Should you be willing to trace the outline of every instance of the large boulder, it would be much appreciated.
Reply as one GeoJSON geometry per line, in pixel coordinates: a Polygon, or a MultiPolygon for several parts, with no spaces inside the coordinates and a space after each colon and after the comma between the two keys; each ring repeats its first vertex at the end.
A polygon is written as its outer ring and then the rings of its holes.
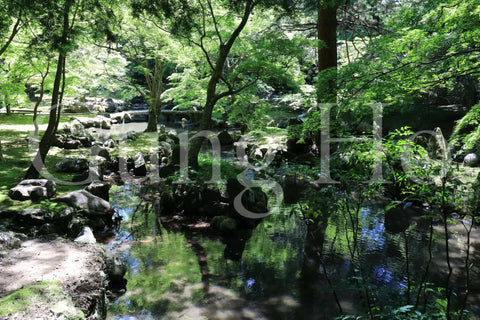
{"type": "Polygon", "coordinates": [[[56,198],[53,200],[55,201],[64,203],[71,207],[78,209],[83,210],[86,216],[93,217],[108,217],[112,215],[112,210],[109,203],[105,200],[101,198],[96,196],[85,190],[77,190],[56,198]]]}
{"type": "Polygon", "coordinates": [[[10,198],[14,200],[24,201],[27,200],[37,201],[53,197],[56,192],[56,187],[55,182],[50,180],[44,179],[28,179],[22,181],[16,186],[10,189],[9,194],[10,198]]]}
{"type": "Polygon", "coordinates": [[[88,159],[83,159],[85,158],[78,159],[67,157],[62,160],[55,165],[55,171],[59,172],[74,173],[82,172],[88,170],[89,166],[89,162],[88,159]]]}

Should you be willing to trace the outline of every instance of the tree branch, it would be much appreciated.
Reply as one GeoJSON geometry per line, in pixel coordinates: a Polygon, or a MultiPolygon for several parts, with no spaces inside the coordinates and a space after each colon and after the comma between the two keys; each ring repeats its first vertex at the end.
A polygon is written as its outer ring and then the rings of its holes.
{"type": "Polygon", "coordinates": [[[218,27],[218,23],[215,15],[213,9],[212,5],[210,0],[207,0],[207,2],[209,9],[214,25],[215,30],[219,39],[221,46],[224,43],[219,30],[218,27]]]}
{"type": "Polygon", "coordinates": [[[21,12],[20,15],[15,24],[9,37],[6,42],[0,49],[0,56],[6,51],[8,47],[11,43],[16,35],[19,31],[21,27],[20,23],[21,21],[21,12]]]}

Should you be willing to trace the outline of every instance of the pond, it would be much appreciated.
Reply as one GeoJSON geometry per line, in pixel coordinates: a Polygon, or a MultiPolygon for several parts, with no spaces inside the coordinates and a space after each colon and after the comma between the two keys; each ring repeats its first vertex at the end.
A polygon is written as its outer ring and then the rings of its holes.
{"type": "MultiPolygon", "coordinates": [[[[261,220],[252,230],[243,232],[234,237],[217,235],[209,226],[208,219],[201,217],[163,216],[159,215],[161,205],[152,192],[146,194],[143,187],[131,184],[112,188],[111,203],[123,217],[123,222],[109,248],[117,251],[128,265],[126,293],[110,304],[108,320],[129,319],[331,319],[344,314],[366,315],[368,311],[380,318],[389,318],[392,313],[400,313],[415,305],[428,312],[432,305],[446,307],[445,288],[446,270],[443,225],[438,218],[429,219],[429,208],[420,208],[414,213],[407,231],[393,234],[385,230],[383,205],[372,204],[352,213],[341,210],[334,211],[321,228],[321,239],[312,238],[308,227],[296,206],[287,206],[261,220]]],[[[449,225],[451,263],[454,271],[451,280],[453,310],[460,309],[465,291],[465,268],[466,230],[461,221],[449,225]]],[[[469,293],[466,310],[479,317],[480,281],[476,249],[480,249],[478,228],[474,227],[471,234],[470,260],[471,264],[469,293]]],[[[432,318],[443,317],[432,313],[432,318]]]]}

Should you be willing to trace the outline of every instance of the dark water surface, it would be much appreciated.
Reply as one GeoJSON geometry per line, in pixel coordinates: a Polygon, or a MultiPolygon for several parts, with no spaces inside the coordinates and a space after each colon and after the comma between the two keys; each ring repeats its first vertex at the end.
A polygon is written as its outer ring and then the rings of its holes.
{"type": "MultiPolygon", "coordinates": [[[[385,231],[383,207],[376,205],[361,208],[358,217],[358,227],[352,229],[350,215],[340,210],[332,214],[323,227],[323,238],[312,242],[305,222],[295,207],[288,206],[262,220],[251,232],[246,231],[234,237],[222,237],[213,233],[204,218],[186,219],[191,228],[174,228],[158,215],[160,205],[154,196],[141,198],[139,186],[127,185],[112,189],[111,203],[124,218],[116,239],[108,245],[119,252],[128,265],[126,294],[110,305],[109,319],[331,319],[344,313],[366,315],[369,309],[376,315],[385,314],[403,306],[418,304],[423,311],[423,303],[445,305],[444,292],[446,273],[443,227],[440,220],[433,223],[432,258],[429,265],[430,219],[420,217],[423,212],[414,217],[407,232],[393,234],[385,231]],[[232,246],[241,251],[241,257],[236,262],[226,258],[232,246]],[[354,230],[358,233],[357,250],[352,256],[354,230]],[[320,247],[321,256],[311,253],[320,247]],[[423,286],[418,295],[421,282],[428,282],[427,287],[423,286]],[[425,275],[427,264],[430,271],[425,275]]],[[[454,293],[459,297],[457,305],[462,301],[465,287],[465,229],[460,221],[449,226],[452,263],[454,271],[451,281],[454,293]]],[[[480,282],[475,248],[479,248],[478,231],[475,227],[472,232],[470,296],[466,308],[478,315],[478,301],[480,282]]]]}

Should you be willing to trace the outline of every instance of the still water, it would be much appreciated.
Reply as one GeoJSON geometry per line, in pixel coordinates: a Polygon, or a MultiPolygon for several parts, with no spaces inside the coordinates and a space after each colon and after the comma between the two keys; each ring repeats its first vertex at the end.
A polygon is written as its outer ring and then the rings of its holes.
{"type": "MultiPolygon", "coordinates": [[[[282,210],[263,219],[254,229],[227,237],[214,234],[205,218],[159,217],[159,204],[155,197],[146,197],[139,186],[125,185],[111,190],[111,203],[124,218],[115,240],[109,244],[110,249],[118,251],[129,267],[126,276],[128,281],[126,293],[110,305],[108,318],[114,320],[141,319],[332,319],[343,314],[367,315],[368,311],[386,320],[393,311],[404,306],[417,304],[422,311],[436,304],[445,304],[444,291],[446,266],[441,222],[421,217],[426,212],[420,212],[413,218],[407,231],[393,234],[385,230],[383,209],[380,205],[362,206],[355,218],[359,223],[352,227],[351,217],[344,211],[333,212],[322,228],[322,239],[312,239],[304,219],[295,206],[287,206],[282,210]],[[229,259],[231,249],[239,251],[234,260],[229,259]],[[358,236],[356,243],[353,236],[355,232],[358,236]],[[430,230],[433,234],[430,246],[430,230]]],[[[449,225],[452,262],[454,269],[451,283],[453,292],[462,301],[465,284],[465,229],[461,223],[449,225]]],[[[471,257],[471,285],[467,308],[474,314],[479,314],[478,305],[480,282],[475,249],[478,245],[478,231],[475,227],[472,232],[471,257]]]]}

